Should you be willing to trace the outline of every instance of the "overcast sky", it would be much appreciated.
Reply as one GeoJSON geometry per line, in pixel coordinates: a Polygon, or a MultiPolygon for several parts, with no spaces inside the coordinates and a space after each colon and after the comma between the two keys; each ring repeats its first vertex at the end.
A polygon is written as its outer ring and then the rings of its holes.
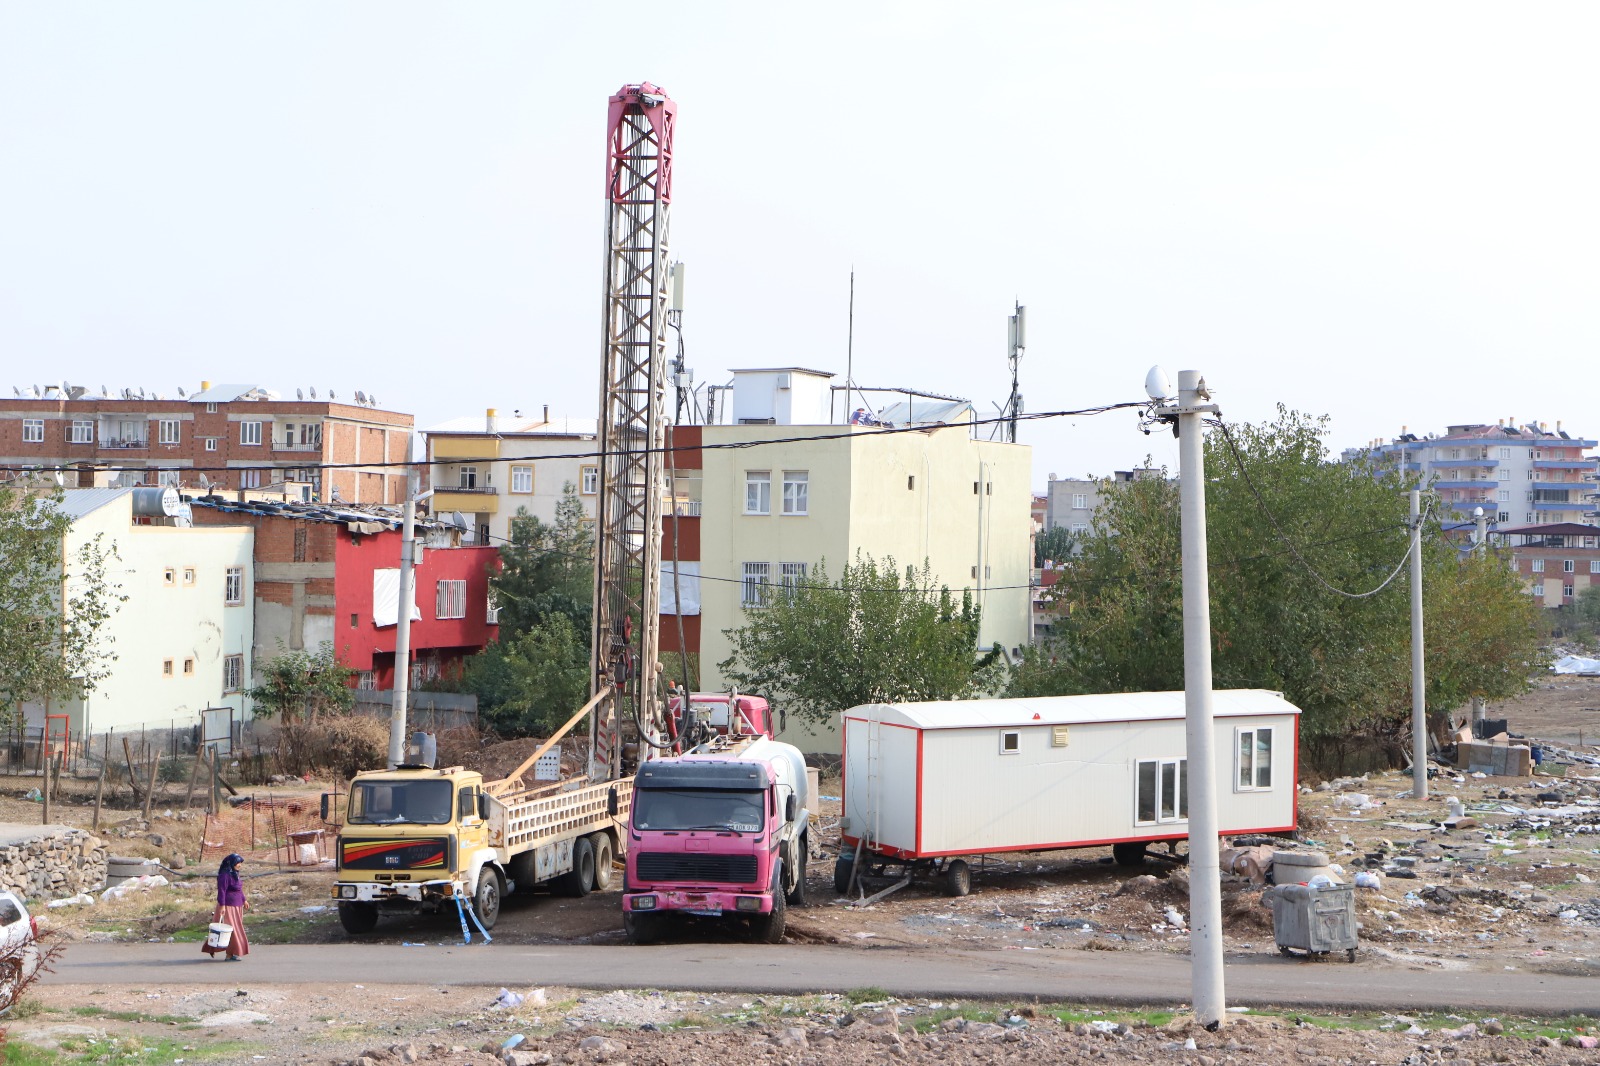
{"type": "MultiPolygon", "coordinates": [[[[606,98],[625,82],[656,81],[680,104],[671,254],[689,264],[685,341],[698,381],[724,382],[732,366],[801,365],[844,373],[849,270],[857,271],[856,380],[970,397],[984,413],[1007,396],[1006,320],[1016,299],[1028,306],[1025,407],[1052,411],[1139,398],[1149,365],[1203,370],[1227,419],[1265,421],[1279,404],[1331,416],[1333,448],[1463,421],[1543,420],[1594,436],[1600,230],[1599,5],[1500,4],[762,3],[639,5],[496,3],[0,3],[0,391],[47,380],[163,391],[208,380],[368,391],[425,425],[492,407],[592,417],[599,371],[606,98]]],[[[1170,438],[1140,436],[1131,412],[1026,425],[1036,482],[1177,459],[1170,438]]]]}

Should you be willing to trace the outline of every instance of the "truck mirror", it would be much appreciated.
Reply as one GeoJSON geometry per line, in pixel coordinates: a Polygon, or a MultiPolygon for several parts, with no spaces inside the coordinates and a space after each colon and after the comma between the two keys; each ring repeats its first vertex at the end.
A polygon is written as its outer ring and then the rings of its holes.
{"type": "Polygon", "coordinates": [[[619,808],[619,796],[616,788],[613,787],[608,790],[607,801],[607,811],[608,815],[614,817],[618,814],[619,808]]]}
{"type": "Polygon", "coordinates": [[[795,821],[798,811],[797,797],[792,793],[787,798],[785,806],[785,821],[791,823],[795,821]]]}
{"type": "Polygon", "coordinates": [[[320,796],[320,811],[321,819],[325,822],[329,820],[329,816],[330,798],[329,794],[325,793],[320,796]]]}

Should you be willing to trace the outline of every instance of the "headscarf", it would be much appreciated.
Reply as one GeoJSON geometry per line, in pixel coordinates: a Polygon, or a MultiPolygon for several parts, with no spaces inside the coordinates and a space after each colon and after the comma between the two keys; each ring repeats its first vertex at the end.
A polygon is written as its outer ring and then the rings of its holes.
{"type": "Polygon", "coordinates": [[[225,857],[222,861],[219,867],[217,876],[220,878],[228,874],[234,874],[237,866],[244,860],[240,854],[234,853],[225,857]]]}

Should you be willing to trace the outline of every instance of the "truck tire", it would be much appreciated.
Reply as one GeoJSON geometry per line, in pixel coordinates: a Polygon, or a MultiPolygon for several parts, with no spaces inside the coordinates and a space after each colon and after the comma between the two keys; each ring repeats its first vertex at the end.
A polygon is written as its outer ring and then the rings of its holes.
{"type": "Polygon", "coordinates": [[[503,894],[503,887],[499,873],[492,867],[486,866],[480,871],[477,888],[472,901],[473,909],[478,921],[485,931],[493,928],[499,916],[503,894]]]}
{"type": "Polygon", "coordinates": [[[773,879],[772,892],[773,907],[769,913],[755,918],[752,924],[752,941],[758,943],[776,944],[782,941],[786,926],[786,900],[782,888],[783,882],[782,865],[781,861],[773,879]]]}
{"type": "Polygon", "coordinates": [[[595,874],[594,852],[589,837],[582,837],[575,841],[573,847],[573,867],[571,871],[562,875],[553,882],[554,890],[561,895],[576,898],[584,897],[590,892],[595,874]]]}
{"type": "Polygon", "coordinates": [[[1144,865],[1146,857],[1146,849],[1147,843],[1143,841],[1117,843],[1112,846],[1113,859],[1118,866],[1131,867],[1136,867],[1144,865]]]}
{"type": "Polygon", "coordinates": [[[349,935],[363,935],[371,932],[376,928],[380,916],[377,906],[371,903],[342,901],[338,905],[338,912],[341,924],[349,935]]]}
{"type": "Polygon", "coordinates": [[[787,887],[785,894],[787,904],[799,907],[806,906],[806,882],[808,859],[808,842],[806,837],[802,835],[797,846],[797,860],[795,864],[797,875],[794,879],[792,886],[787,887]]]}
{"type": "Polygon", "coordinates": [[[637,913],[625,910],[623,918],[624,931],[627,942],[636,945],[646,945],[655,943],[660,939],[662,928],[662,916],[654,913],[637,913]]]}
{"type": "Polygon", "coordinates": [[[971,872],[969,864],[963,859],[954,859],[946,864],[945,869],[946,893],[953,897],[964,897],[971,893],[971,872]]]}
{"type": "Polygon", "coordinates": [[[594,857],[593,887],[597,892],[608,889],[613,879],[613,846],[610,836],[603,831],[591,834],[590,839],[594,857]]]}
{"type": "Polygon", "coordinates": [[[841,851],[835,863],[833,878],[834,889],[839,896],[844,896],[848,892],[854,864],[854,853],[847,851],[841,851]]]}

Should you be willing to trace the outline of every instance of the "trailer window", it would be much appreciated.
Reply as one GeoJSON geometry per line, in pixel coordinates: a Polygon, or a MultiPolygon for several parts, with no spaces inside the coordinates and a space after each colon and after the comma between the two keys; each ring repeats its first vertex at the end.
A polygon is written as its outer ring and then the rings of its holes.
{"type": "Polygon", "coordinates": [[[1014,754],[1020,752],[1020,732],[1015,730],[1002,730],[1000,734],[1000,754],[1014,754]]]}
{"type": "Polygon", "coordinates": [[[1235,791],[1271,790],[1273,782],[1273,729],[1269,727],[1253,729],[1240,729],[1236,731],[1236,755],[1237,767],[1235,791]]]}
{"type": "Polygon", "coordinates": [[[1138,760],[1136,767],[1135,824],[1160,824],[1186,821],[1188,817],[1187,774],[1187,759],[1138,760]]]}

